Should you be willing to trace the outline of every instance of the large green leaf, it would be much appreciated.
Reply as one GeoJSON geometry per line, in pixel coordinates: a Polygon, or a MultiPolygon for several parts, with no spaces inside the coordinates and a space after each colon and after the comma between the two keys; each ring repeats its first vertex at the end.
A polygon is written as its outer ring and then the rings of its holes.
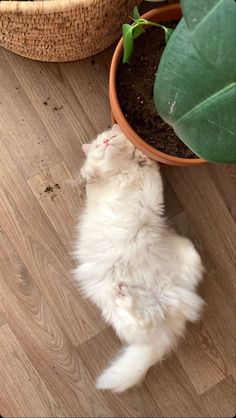
{"type": "Polygon", "coordinates": [[[236,43],[236,9],[234,0],[182,0],[181,4],[184,16],[176,28],[169,41],[162,56],[158,70],[154,90],[154,97],[157,110],[163,119],[172,126],[181,140],[199,156],[210,161],[232,163],[236,163],[236,43]]]}

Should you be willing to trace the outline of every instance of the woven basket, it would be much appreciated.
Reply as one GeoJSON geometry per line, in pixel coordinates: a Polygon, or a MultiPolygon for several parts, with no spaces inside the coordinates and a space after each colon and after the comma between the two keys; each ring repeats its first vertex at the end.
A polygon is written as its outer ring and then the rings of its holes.
{"type": "Polygon", "coordinates": [[[37,60],[46,61],[55,61],[60,62],[81,59],[97,53],[109,46],[118,38],[120,34],[121,24],[126,21],[134,6],[141,3],[141,0],[48,0],[31,2],[23,1],[0,1],[0,45],[23,56],[37,60]]]}

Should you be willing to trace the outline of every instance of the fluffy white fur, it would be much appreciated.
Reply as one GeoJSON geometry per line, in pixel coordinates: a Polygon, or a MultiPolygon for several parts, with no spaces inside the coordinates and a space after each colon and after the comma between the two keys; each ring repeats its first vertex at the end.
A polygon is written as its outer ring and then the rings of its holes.
{"type": "Polygon", "coordinates": [[[117,334],[126,344],[126,348],[103,374],[97,379],[97,388],[102,389],[110,389],[120,393],[141,381],[150,366],[161,360],[175,344],[178,337],[183,336],[186,320],[193,321],[198,319],[203,303],[202,299],[196,294],[196,288],[202,276],[203,269],[199,255],[190,241],[178,235],[168,227],[163,216],[163,194],[162,181],[158,165],[140,152],[127,140],[115,124],[111,130],[102,134],[90,145],[83,146],[88,156],[81,172],[87,183],[87,198],[86,207],[80,219],[76,252],[79,264],[75,272],[75,279],[85,295],[98,305],[105,320],[112,325],[117,334]]]}

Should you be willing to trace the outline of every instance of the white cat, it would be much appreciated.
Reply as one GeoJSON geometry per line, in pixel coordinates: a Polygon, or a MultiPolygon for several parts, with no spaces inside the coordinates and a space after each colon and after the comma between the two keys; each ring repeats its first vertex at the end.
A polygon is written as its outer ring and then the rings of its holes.
{"type": "Polygon", "coordinates": [[[163,216],[163,194],[162,181],[158,165],[140,152],[127,139],[115,124],[112,129],[103,133],[92,143],[83,147],[87,155],[86,161],[81,171],[82,176],[87,182],[87,198],[86,207],[80,218],[76,251],[79,264],[75,272],[75,279],[79,284],[85,296],[90,298],[101,309],[104,319],[111,324],[119,337],[126,343],[127,347],[106,371],[98,378],[97,388],[121,392],[141,381],[150,366],[161,360],[175,344],[178,337],[183,335],[186,320],[194,321],[198,319],[203,303],[202,299],[196,294],[196,288],[202,276],[203,269],[199,255],[189,240],[179,236],[168,227],[163,216]]]}

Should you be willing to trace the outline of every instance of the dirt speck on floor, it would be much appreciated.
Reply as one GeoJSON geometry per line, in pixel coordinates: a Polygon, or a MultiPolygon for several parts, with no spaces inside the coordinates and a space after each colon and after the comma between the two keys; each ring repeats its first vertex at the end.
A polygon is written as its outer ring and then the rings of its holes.
{"type": "Polygon", "coordinates": [[[53,200],[57,195],[56,191],[62,188],[61,187],[58,183],[55,183],[54,186],[50,185],[49,185],[45,188],[44,193],[47,193],[45,194],[50,195],[51,200],[53,200]]]}
{"type": "Polygon", "coordinates": [[[53,187],[51,186],[47,186],[44,191],[45,193],[49,193],[53,192],[53,187]]]}
{"type": "Polygon", "coordinates": [[[58,105],[53,108],[54,111],[58,111],[62,109],[63,107],[63,105],[58,106],[60,105],[58,105]]]}
{"type": "Polygon", "coordinates": [[[49,96],[44,102],[43,100],[43,103],[46,107],[48,104],[48,100],[49,102],[50,98],[49,96]]]}

